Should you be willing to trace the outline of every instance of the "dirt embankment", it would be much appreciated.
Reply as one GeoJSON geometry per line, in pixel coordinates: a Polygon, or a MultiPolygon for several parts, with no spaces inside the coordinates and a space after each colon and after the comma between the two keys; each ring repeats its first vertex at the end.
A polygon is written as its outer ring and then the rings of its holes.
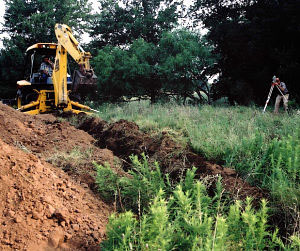
{"type": "Polygon", "coordinates": [[[65,249],[70,250],[90,249],[97,248],[99,242],[104,238],[105,228],[109,214],[112,212],[111,208],[96,197],[91,191],[80,186],[62,171],[41,160],[35,156],[24,152],[14,147],[9,146],[0,139],[0,159],[1,163],[0,186],[0,222],[1,226],[0,237],[0,249],[7,250],[14,249],[23,249],[33,250],[34,246],[39,246],[65,249]]]}
{"type": "Polygon", "coordinates": [[[94,181],[93,177],[94,169],[91,163],[94,161],[101,163],[107,162],[113,165],[114,157],[112,152],[106,149],[100,149],[94,145],[95,139],[87,133],[72,126],[67,122],[60,119],[50,114],[46,114],[34,116],[30,116],[16,111],[10,107],[0,104],[0,138],[6,143],[21,149],[26,152],[31,153],[67,171],[77,179],[93,187],[94,181]],[[78,153],[78,159],[80,163],[76,162],[71,154],[75,149],[78,153]]]}
{"type": "Polygon", "coordinates": [[[0,250],[98,250],[100,241],[105,237],[105,228],[109,216],[113,211],[112,207],[104,203],[98,196],[93,193],[85,183],[79,181],[85,181],[85,176],[74,179],[61,170],[46,162],[45,159],[56,153],[67,154],[76,147],[82,151],[88,149],[94,153],[89,165],[95,159],[101,163],[113,161],[113,154],[108,150],[102,150],[92,145],[95,141],[89,134],[75,128],[66,122],[61,122],[51,115],[31,116],[20,113],[0,103],[0,241],[0,250]]]}

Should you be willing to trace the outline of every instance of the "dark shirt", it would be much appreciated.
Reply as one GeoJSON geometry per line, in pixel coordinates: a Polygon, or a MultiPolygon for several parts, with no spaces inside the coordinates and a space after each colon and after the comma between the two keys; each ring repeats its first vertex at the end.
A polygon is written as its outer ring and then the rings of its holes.
{"type": "MultiPolygon", "coordinates": [[[[278,85],[284,89],[283,92],[281,89],[281,91],[284,95],[288,94],[288,90],[285,83],[284,82],[280,82],[280,85],[278,85]]],[[[281,94],[277,88],[277,94],[280,95],[281,95],[281,94]]]]}

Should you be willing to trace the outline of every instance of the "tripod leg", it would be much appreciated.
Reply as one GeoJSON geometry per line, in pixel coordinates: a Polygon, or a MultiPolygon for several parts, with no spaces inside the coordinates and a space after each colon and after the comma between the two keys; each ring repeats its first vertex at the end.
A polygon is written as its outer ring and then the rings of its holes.
{"type": "Polygon", "coordinates": [[[269,92],[266,102],[264,107],[263,112],[264,113],[266,109],[271,96],[274,88],[274,86],[272,85],[269,92]]]}
{"type": "Polygon", "coordinates": [[[285,96],[282,92],[280,88],[276,85],[276,86],[280,93],[283,97],[283,98],[287,103],[287,100],[285,96]]]}

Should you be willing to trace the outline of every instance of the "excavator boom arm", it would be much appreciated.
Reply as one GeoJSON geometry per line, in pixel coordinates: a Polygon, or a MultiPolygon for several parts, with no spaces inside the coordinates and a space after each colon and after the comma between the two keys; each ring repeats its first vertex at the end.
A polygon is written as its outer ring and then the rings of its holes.
{"type": "Polygon", "coordinates": [[[79,43],[75,38],[73,35],[71,30],[67,25],[63,24],[56,24],[55,27],[55,32],[58,42],[58,44],[61,44],[79,65],[84,65],[84,66],[86,70],[90,70],[90,68],[89,59],[91,58],[91,54],[89,52],[85,52],[79,44],[79,43]]]}
{"type": "Polygon", "coordinates": [[[67,25],[63,24],[55,24],[55,33],[58,41],[58,45],[56,53],[54,68],[53,77],[53,81],[55,97],[55,106],[59,108],[67,107],[69,102],[68,98],[67,83],[67,54],[70,54],[72,57],[79,65],[83,76],[91,77],[93,73],[90,67],[89,59],[91,58],[91,54],[89,52],[85,52],[81,47],[78,42],[73,35],[71,29],[67,25]]]}

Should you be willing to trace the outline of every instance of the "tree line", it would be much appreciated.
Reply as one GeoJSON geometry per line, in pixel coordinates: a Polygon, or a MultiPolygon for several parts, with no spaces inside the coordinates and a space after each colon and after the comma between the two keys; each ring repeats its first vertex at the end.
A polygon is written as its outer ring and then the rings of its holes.
{"type": "Polygon", "coordinates": [[[300,0],[243,0],[237,1],[215,0],[194,0],[191,6],[185,6],[182,0],[125,0],[119,1],[99,0],[100,9],[93,13],[91,3],[87,0],[54,0],[50,2],[45,0],[5,0],[6,7],[3,30],[10,36],[2,41],[4,46],[0,52],[0,98],[14,96],[16,81],[24,78],[24,54],[27,47],[38,42],[56,42],[54,31],[54,23],[64,23],[70,26],[75,32],[76,37],[80,37],[84,32],[89,34],[92,40],[84,46],[86,50],[91,51],[93,56],[92,64],[98,79],[98,91],[94,98],[100,101],[119,101],[125,97],[150,97],[152,102],[172,96],[184,104],[187,100],[194,103],[209,102],[224,97],[232,104],[238,103],[246,105],[251,103],[262,104],[265,100],[273,74],[278,75],[287,85],[293,99],[300,102],[300,93],[297,87],[299,63],[299,21],[300,0]],[[201,26],[209,31],[203,36],[197,28],[201,26]],[[194,25],[188,26],[184,21],[187,17],[194,25]],[[208,80],[213,76],[219,77],[212,83],[208,80]]]}

